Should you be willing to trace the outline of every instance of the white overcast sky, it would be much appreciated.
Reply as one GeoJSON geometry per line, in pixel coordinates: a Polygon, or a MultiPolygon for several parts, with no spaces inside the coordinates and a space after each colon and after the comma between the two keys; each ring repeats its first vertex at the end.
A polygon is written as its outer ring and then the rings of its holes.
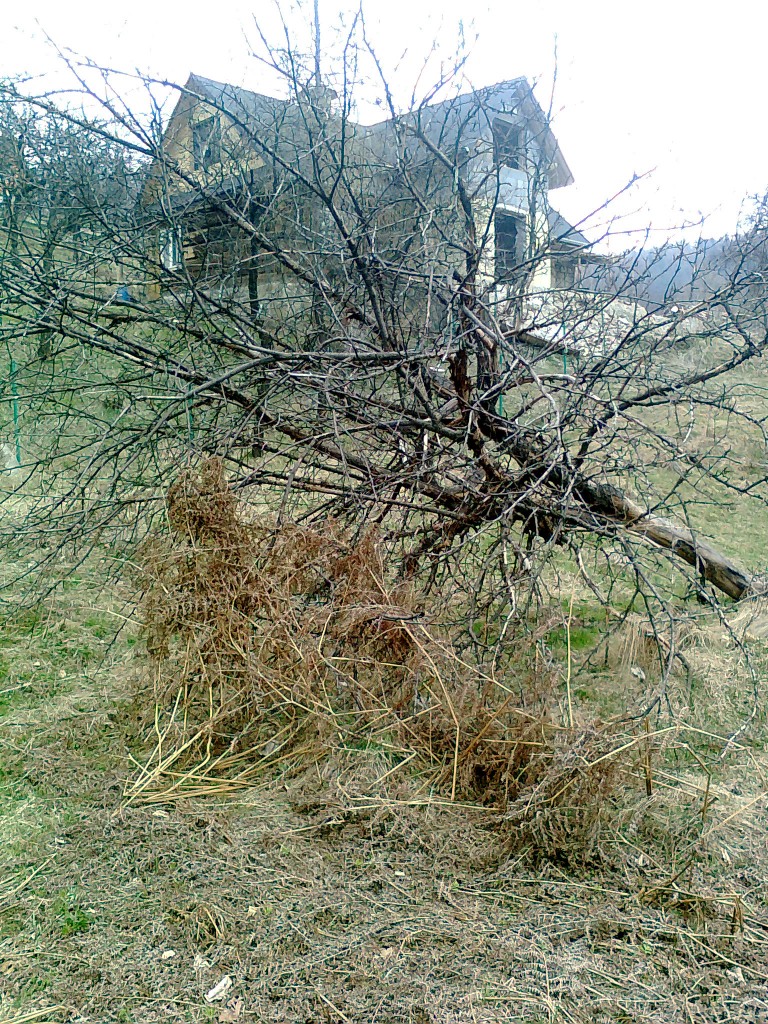
{"type": "MultiPolygon", "coordinates": [[[[706,215],[702,233],[710,237],[735,230],[745,196],[768,189],[768,4],[763,0],[639,0],[529,0],[364,0],[369,34],[393,73],[401,95],[409,95],[420,59],[438,42],[438,53],[449,59],[461,20],[472,49],[465,74],[476,87],[521,75],[536,81],[540,104],[548,106],[555,63],[554,128],[577,183],[552,195],[553,204],[573,221],[579,220],[638,174],[653,170],[618,206],[629,229],[653,224],[657,241],[678,224],[706,215]]],[[[99,63],[182,82],[190,71],[259,90],[265,87],[264,73],[249,55],[248,38],[254,39],[254,18],[271,33],[276,25],[273,0],[218,0],[214,3],[189,0],[129,0],[125,3],[94,3],[87,0],[4,0],[0,5],[0,74],[6,76],[52,68],[55,58],[44,36],[99,63]]],[[[353,0],[319,0],[328,49],[353,0]]],[[[296,10],[287,17],[296,25],[296,10]]]]}

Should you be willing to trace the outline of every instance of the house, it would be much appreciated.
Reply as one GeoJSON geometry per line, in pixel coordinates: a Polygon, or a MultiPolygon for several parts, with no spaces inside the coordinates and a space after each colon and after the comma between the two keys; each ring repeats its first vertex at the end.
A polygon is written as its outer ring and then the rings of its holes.
{"type": "Polygon", "coordinates": [[[572,183],[573,176],[528,81],[519,78],[419,108],[415,113],[363,126],[342,115],[337,95],[323,85],[310,85],[293,100],[280,100],[191,74],[181,94],[162,138],[162,156],[154,160],[140,202],[159,271],[149,291],[152,298],[194,287],[219,301],[238,301],[259,317],[315,302],[319,291],[343,288],[345,260],[367,261],[372,273],[391,276],[404,302],[417,301],[418,280],[427,262],[434,273],[464,273],[467,244],[467,203],[471,209],[482,254],[477,275],[491,302],[503,302],[519,292],[575,287],[588,240],[550,207],[550,193],[572,183]],[[459,174],[466,184],[465,195],[458,195],[459,174]],[[322,197],[333,193],[333,210],[322,197]]]}

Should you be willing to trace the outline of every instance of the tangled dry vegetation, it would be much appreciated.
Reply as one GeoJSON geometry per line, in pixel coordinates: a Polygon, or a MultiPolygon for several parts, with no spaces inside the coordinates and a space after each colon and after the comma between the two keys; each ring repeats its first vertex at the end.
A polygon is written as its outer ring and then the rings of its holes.
{"type": "Polygon", "coordinates": [[[613,789],[629,773],[639,776],[655,740],[614,722],[574,720],[572,708],[562,709],[560,673],[536,656],[537,630],[509,645],[489,670],[455,647],[447,622],[431,617],[425,599],[411,581],[396,582],[385,564],[384,546],[374,529],[352,538],[332,520],[322,529],[245,518],[218,459],[210,459],[197,469],[183,473],[167,494],[169,533],[144,545],[139,576],[142,620],[148,663],[138,705],[150,709],[154,748],[127,790],[129,799],[165,800],[204,793],[234,791],[266,771],[300,775],[310,770],[333,778],[333,766],[354,759],[361,768],[342,796],[345,803],[440,797],[487,808],[497,819],[503,849],[524,847],[565,860],[591,853],[613,789]]]}

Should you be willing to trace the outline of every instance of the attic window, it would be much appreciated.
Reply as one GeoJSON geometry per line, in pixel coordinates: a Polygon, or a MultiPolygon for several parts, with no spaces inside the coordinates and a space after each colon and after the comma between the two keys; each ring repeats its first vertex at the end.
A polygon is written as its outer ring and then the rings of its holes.
{"type": "Polygon", "coordinates": [[[494,219],[495,249],[495,272],[498,282],[509,282],[514,280],[519,274],[525,258],[525,221],[523,217],[507,213],[497,212],[494,219]]]}
{"type": "Polygon", "coordinates": [[[192,124],[192,145],[194,169],[206,171],[219,162],[221,157],[220,148],[220,135],[216,116],[211,116],[192,124]]]}
{"type": "Polygon", "coordinates": [[[496,118],[493,123],[494,155],[494,162],[497,167],[503,166],[515,169],[521,169],[524,153],[524,132],[522,127],[496,118]]]}

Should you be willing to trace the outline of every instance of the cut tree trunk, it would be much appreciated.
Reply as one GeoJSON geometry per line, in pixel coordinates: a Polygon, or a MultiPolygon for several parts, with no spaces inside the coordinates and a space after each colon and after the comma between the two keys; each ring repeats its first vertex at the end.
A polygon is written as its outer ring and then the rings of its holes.
{"type": "Polygon", "coordinates": [[[631,532],[645,537],[656,546],[667,550],[696,569],[702,578],[736,601],[755,592],[757,582],[754,576],[739,567],[704,539],[698,537],[690,529],[649,512],[613,485],[596,482],[561,462],[552,466],[538,456],[535,436],[497,418],[494,423],[487,416],[480,419],[481,430],[496,440],[506,439],[508,448],[521,467],[544,465],[544,470],[534,469],[533,476],[539,474],[546,487],[562,493],[571,489],[589,512],[608,522],[623,526],[631,532]]]}
{"type": "Polygon", "coordinates": [[[617,511],[631,532],[645,536],[657,546],[670,550],[701,573],[702,578],[736,601],[754,590],[754,577],[740,568],[705,540],[696,536],[688,529],[663,518],[647,513],[639,505],[622,495],[617,511]]]}

